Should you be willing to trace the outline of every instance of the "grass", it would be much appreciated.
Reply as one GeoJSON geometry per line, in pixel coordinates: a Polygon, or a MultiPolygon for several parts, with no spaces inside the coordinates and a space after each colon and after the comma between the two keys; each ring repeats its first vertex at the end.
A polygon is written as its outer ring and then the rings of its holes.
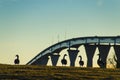
{"type": "Polygon", "coordinates": [[[120,80],[120,69],[108,69],[92,68],[88,68],[72,67],[62,67],[46,66],[40,66],[24,65],[0,65],[0,80],[120,80]]]}

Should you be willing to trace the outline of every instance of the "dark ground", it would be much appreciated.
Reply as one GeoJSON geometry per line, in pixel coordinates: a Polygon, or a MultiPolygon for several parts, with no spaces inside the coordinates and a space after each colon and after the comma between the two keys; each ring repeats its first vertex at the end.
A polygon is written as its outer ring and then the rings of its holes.
{"type": "Polygon", "coordinates": [[[92,68],[88,68],[72,67],[60,67],[44,66],[38,66],[22,65],[0,65],[0,80],[120,80],[120,69],[108,69],[92,68]]]}

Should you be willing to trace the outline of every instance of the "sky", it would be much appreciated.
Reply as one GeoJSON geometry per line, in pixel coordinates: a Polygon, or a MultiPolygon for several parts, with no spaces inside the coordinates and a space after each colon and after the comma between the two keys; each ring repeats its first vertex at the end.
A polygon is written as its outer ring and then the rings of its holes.
{"type": "Polygon", "coordinates": [[[25,64],[40,52],[46,48],[58,42],[58,41],[62,41],[68,39],[79,37],[92,36],[115,36],[120,35],[120,0],[0,0],[0,63],[5,64],[15,64],[13,63],[16,54],[19,54],[21,60],[21,64],[25,64]]]}

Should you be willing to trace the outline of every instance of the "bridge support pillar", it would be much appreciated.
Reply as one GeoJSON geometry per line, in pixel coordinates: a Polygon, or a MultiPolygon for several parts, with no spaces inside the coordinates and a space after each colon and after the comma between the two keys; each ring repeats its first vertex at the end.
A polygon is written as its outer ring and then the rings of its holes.
{"type": "Polygon", "coordinates": [[[98,47],[100,54],[101,59],[103,62],[104,63],[102,67],[101,65],[100,68],[106,68],[106,59],[110,50],[110,45],[98,45],[98,47]]]}
{"type": "Polygon", "coordinates": [[[69,50],[71,49],[67,50],[70,58],[70,66],[75,66],[75,62],[77,55],[79,51],[80,50],[69,50]]]}
{"type": "Polygon", "coordinates": [[[87,67],[92,67],[93,65],[93,60],[92,62],[94,54],[96,49],[96,45],[92,45],[86,44],[84,45],[85,47],[87,58],[87,67]]]}
{"type": "Polygon", "coordinates": [[[55,66],[56,66],[57,63],[60,55],[51,55],[52,65],[55,66]]]}
{"type": "Polygon", "coordinates": [[[49,60],[48,55],[45,55],[43,56],[37,60],[33,63],[31,64],[34,65],[47,65],[48,60],[48,58],[49,60]]]}
{"type": "Polygon", "coordinates": [[[120,68],[120,45],[114,45],[114,48],[116,56],[117,57],[116,61],[117,65],[116,63],[116,68],[120,68]]]}

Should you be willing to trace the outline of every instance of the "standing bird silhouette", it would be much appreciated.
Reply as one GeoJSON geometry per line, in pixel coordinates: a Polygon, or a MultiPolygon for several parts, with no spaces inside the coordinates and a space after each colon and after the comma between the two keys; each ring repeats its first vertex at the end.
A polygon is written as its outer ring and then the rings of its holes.
{"type": "Polygon", "coordinates": [[[65,56],[67,56],[67,54],[64,54],[64,56],[62,60],[61,61],[62,65],[66,65],[67,63],[67,59],[66,61],[65,56]]]}
{"type": "Polygon", "coordinates": [[[100,66],[98,67],[103,67],[104,63],[101,59],[100,54],[98,54],[98,58],[99,57],[97,61],[97,64],[100,66]]]}
{"type": "Polygon", "coordinates": [[[20,55],[16,55],[16,59],[14,60],[14,64],[19,64],[20,63],[19,56],[20,55]]]}
{"type": "Polygon", "coordinates": [[[82,56],[78,56],[80,57],[80,59],[79,63],[81,67],[84,65],[84,61],[82,61],[82,56]]]}

